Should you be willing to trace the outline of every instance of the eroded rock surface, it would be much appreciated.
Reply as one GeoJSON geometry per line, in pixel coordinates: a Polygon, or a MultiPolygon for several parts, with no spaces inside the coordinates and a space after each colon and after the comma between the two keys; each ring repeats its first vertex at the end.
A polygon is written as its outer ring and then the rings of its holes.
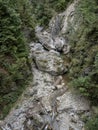
{"type": "Polygon", "coordinates": [[[77,95],[69,89],[66,89],[66,85],[64,83],[62,76],[57,76],[55,77],[50,75],[50,74],[37,70],[33,65],[33,70],[32,70],[34,74],[33,84],[29,85],[31,86],[27,88],[20,99],[17,103],[15,107],[5,119],[4,122],[1,127],[4,130],[46,130],[42,128],[50,127],[54,130],[66,130],[64,129],[69,130],[72,128],[74,129],[72,130],[82,130],[84,123],[82,120],[82,116],[90,116],[90,111],[89,113],[90,108],[89,106],[89,102],[81,96],[79,95],[77,95]],[[61,85],[63,87],[59,88],[56,88],[57,85],[61,85]]]}
{"type": "Polygon", "coordinates": [[[60,55],[61,54],[57,52],[52,50],[50,51],[48,51],[44,50],[41,44],[33,43],[35,44],[31,43],[34,45],[30,45],[33,47],[31,49],[32,57],[34,60],[36,65],[39,70],[47,72],[51,74],[52,75],[56,75],[65,74],[63,73],[67,72],[68,68],[67,64],[65,67],[64,62],[62,59],[60,55]]]}
{"type": "Polygon", "coordinates": [[[70,50],[69,46],[70,46],[68,43],[67,39],[62,36],[54,36],[48,32],[46,31],[38,32],[40,31],[36,32],[36,35],[39,40],[39,41],[44,47],[45,48],[48,50],[57,50],[55,51],[61,52],[62,50],[62,52],[67,54],[70,50]]]}
{"type": "Polygon", "coordinates": [[[74,7],[76,3],[76,1],[70,5],[67,9],[68,10],[64,12],[52,18],[52,19],[49,25],[49,29],[45,30],[44,31],[42,27],[37,26],[36,31],[36,35],[38,39],[39,43],[34,43],[33,41],[30,45],[31,50],[30,52],[30,56],[33,60],[32,65],[33,81],[30,85],[24,92],[17,102],[15,106],[11,111],[7,117],[2,121],[0,121],[0,129],[3,130],[66,130],[83,130],[84,124],[83,118],[86,117],[90,118],[90,104],[88,100],[87,100],[79,94],[76,93],[72,90],[66,85],[62,75],[63,74],[68,71],[69,62],[65,64],[64,58],[63,60],[62,55],[60,52],[62,51],[65,55],[70,52],[70,47],[67,40],[63,35],[66,31],[66,29],[68,25],[68,19],[71,17],[70,21],[72,22],[73,18],[74,7]]]}

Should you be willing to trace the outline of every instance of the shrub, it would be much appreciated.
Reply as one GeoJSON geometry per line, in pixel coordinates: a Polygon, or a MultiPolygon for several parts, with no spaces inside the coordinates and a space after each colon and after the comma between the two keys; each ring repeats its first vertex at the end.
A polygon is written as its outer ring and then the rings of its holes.
{"type": "Polygon", "coordinates": [[[87,122],[85,127],[86,129],[87,130],[98,130],[98,115],[95,117],[94,117],[87,122]]]}
{"type": "Polygon", "coordinates": [[[21,29],[22,27],[22,22],[20,16],[16,11],[9,3],[9,1],[1,0],[0,3],[0,118],[4,118],[9,111],[13,104],[17,99],[20,94],[21,94],[27,83],[27,81],[30,75],[29,66],[28,53],[28,49],[21,29]]]}
{"type": "Polygon", "coordinates": [[[71,43],[71,51],[70,56],[72,63],[71,61],[71,66],[69,74],[71,79],[72,79],[71,85],[77,88],[83,94],[89,97],[93,103],[97,104],[98,98],[98,59],[98,14],[97,16],[98,8],[98,1],[94,0],[93,1],[87,0],[80,0],[78,4],[76,6],[76,11],[74,15],[74,23],[73,21],[75,27],[77,24],[77,29],[75,30],[69,24],[68,33],[69,34],[66,34],[70,43],[71,43]],[[78,25],[79,23],[79,27],[78,25]]]}

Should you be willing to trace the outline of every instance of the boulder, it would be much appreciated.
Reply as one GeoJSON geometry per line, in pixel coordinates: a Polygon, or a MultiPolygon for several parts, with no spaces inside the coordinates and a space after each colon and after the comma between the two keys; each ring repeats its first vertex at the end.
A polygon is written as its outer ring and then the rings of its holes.
{"type": "Polygon", "coordinates": [[[38,38],[40,43],[48,50],[55,49],[54,41],[53,40],[50,33],[49,33],[45,31],[41,32],[43,33],[36,33],[36,37],[38,38]]]}
{"type": "Polygon", "coordinates": [[[54,40],[54,44],[57,51],[62,51],[63,48],[65,43],[66,43],[64,38],[62,37],[56,37],[54,40]]]}
{"type": "Polygon", "coordinates": [[[37,33],[37,37],[39,40],[39,41],[43,46],[45,48],[48,50],[53,50],[65,52],[63,53],[66,54],[68,53],[70,49],[69,48],[69,44],[68,44],[66,39],[62,37],[54,37],[52,38],[51,34],[47,33],[49,32],[44,31],[43,33],[37,33]]]}
{"type": "Polygon", "coordinates": [[[64,73],[67,72],[68,68],[67,64],[65,67],[64,62],[60,56],[61,55],[57,52],[53,50],[49,51],[47,51],[43,49],[42,48],[40,43],[40,47],[39,49],[39,44],[34,44],[36,45],[31,48],[32,54],[32,56],[38,69],[42,71],[44,71],[50,73],[52,75],[59,75],[64,73]]]}
{"type": "Polygon", "coordinates": [[[64,54],[68,54],[70,51],[70,45],[66,44],[67,45],[64,45],[62,50],[64,54]]]}
{"type": "Polygon", "coordinates": [[[56,37],[54,40],[54,44],[57,51],[61,51],[65,54],[69,53],[70,49],[70,45],[69,45],[67,40],[65,38],[61,37],[56,37]]]}

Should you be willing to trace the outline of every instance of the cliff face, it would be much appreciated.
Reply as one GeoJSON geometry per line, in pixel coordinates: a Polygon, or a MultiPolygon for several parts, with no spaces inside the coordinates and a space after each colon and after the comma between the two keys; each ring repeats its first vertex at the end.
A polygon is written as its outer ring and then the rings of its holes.
{"type": "MultiPolygon", "coordinates": [[[[34,36],[36,36],[35,41],[30,42],[30,54],[29,56],[32,60],[31,64],[32,68],[32,72],[34,76],[33,81],[27,89],[24,92],[7,117],[2,121],[0,121],[0,125],[2,130],[28,130],[26,129],[35,130],[68,130],[84,130],[85,123],[91,116],[90,102],[82,96],[90,97],[95,105],[98,100],[98,82],[97,78],[98,74],[98,42],[97,37],[98,33],[98,14],[97,16],[98,10],[97,6],[98,4],[97,0],[92,1],[86,0],[76,0],[69,4],[65,11],[63,5],[61,9],[65,12],[56,13],[56,8],[51,11],[55,12],[52,18],[51,17],[48,8],[52,7],[52,2],[41,3],[39,2],[38,6],[32,2],[32,3],[36,5],[35,7],[40,7],[34,12],[36,16],[37,14],[39,24],[35,27],[35,32],[34,36]],[[82,95],[78,93],[69,87],[70,86],[74,87],[81,91],[82,95]],[[66,74],[69,78],[69,82],[66,82],[64,76],[66,77],[66,74]],[[44,27],[39,25],[43,25],[46,20],[47,21],[44,27]],[[44,9],[48,10],[47,12],[41,13],[46,10],[44,9]],[[39,14],[40,10],[43,11],[39,14]],[[51,19],[49,23],[49,18],[51,19]]],[[[24,76],[27,76],[27,71],[28,69],[26,60],[23,56],[23,60],[20,60],[21,63],[26,63],[25,67],[20,64],[19,69],[17,69],[17,72],[21,71],[26,69],[26,73],[23,72],[24,76]]],[[[18,67],[12,65],[11,70],[18,67]]],[[[60,1],[57,7],[62,5],[60,1]]],[[[23,80],[27,81],[26,77],[24,77],[23,80]]],[[[96,120],[95,125],[98,124],[96,120]]],[[[19,84],[18,80],[16,84],[19,84]]],[[[21,78],[19,76],[19,81],[21,78]]],[[[58,4],[54,2],[53,3],[58,4]]]]}
{"type": "Polygon", "coordinates": [[[74,90],[69,87],[68,83],[64,80],[64,76],[70,71],[70,64],[71,63],[66,60],[65,59],[69,58],[71,49],[71,45],[69,41],[69,37],[67,37],[67,33],[69,21],[70,21],[70,24],[73,24],[74,20],[75,6],[77,5],[77,1],[76,1],[71,4],[68,7],[65,12],[55,15],[50,21],[49,26],[47,29],[43,29],[43,27],[36,26],[35,30],[35,34],[37,38],[36,42],[32,41],[30,44],[30,54],[29,56],[32,60],[32,72],[34,76],[33,79],[33,83],[27,88],[26,89],[18,101],[15,105],[15,106],[4,120],[0,122],[1,128],[3,130],[25,130],[29,129],[38,130],[71,130],[71,129],[76,130],[83,130],[84,128],[85,123],[83,119],[83,117],[90,118],[91,114],[90,107],[90,102],[86,99],[80,94],[76,94],[74,90]]]}

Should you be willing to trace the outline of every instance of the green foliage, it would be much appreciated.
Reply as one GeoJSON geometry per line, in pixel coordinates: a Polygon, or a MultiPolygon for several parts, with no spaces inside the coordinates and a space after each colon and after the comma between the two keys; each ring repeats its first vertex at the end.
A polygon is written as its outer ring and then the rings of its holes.
{"type": "Polygon", "coordinates": [[[72,2],[72,0],[55,0],[51,2],[50,3],[50,4],[52,7],[53,8],[58,12],[64,11],[69,2],[72,2]]]}
{"type": "Polygon", "coordinates": [[[98,87],[97,83],[94,83],[94,81],[92,82],[93,77],[89,75],[87,76],[82,77],[82,76],[77,78],[77,79],[74,78],[71,83],[72,86],[79,89],[79,90],[84,96],[89,97],[90,97],[90,99],[94,102],[92,103],[96,103],[98,98],[98,87]]]}
{"type": "Polygon", "coordinates": [[[94,26],[96,25],[92,25],[93,24],[96,23],[96,19],[97,21],[96,17],[98,6],[97,5],[97,1],[96,0],[92,1],[86,0],[87,1],[82,0],[84,1],[80,1],[80,3],[78,7],[78,11],[80,11],[83,17],[84,23],[87,24],[91,24],[91,25],[94,26]]]}
{"type": "Polygon", "coordinates": [[[26,34],[25,37],[29,36],[33,37],[33,40],[36,39],[34,33],[34,26],[37,24],[44,25],[42,26],[47,26],[51,17],[53,16],[56,11],[61,11],[65,9],[67,5],[68,1],[68,0],[49,1],[39,0],[35,1],[31,0],[15,0],[17,1],[11,0],[0,0],[0,82],[0,118],[4,118],[9,111],[13,104],[17,99],[20,94],[21,94],[27,83],[30,73],[29,68],[30,68],[28,56],[28,47],[26,44],[26,40],[29,40],[25,38],[24,39],[24,34],[26,34]]]}
{"type": "Polygon", "coordinates": [[[13,104],[17,99],[22,92],[26,85],[27,85],[27,81],[30,75],[29,66],[28,53],[28,49],[26,44],[25,39],[22,32],[22,23],[23,23],[18,12],[14,7],[15,6],[10,5],[9,1],[1,0],[0,3],[0,118],[4,118],[9,111],[13,104]]]}
{"type": "Polygon", "coordinates": [[[71,64],[70,73],[70,77],[72,80],[71,85],[79,89],[84,95],[89,97],[94,103],[97,103],[98,99],[98,1],[96,0],[90,1],[92,0],[80,0],[76,7],[75,18],[74,23],[76,27],[77,23],[79,26],[76,30],[70,26],[69,27],[68,34],[66,34],[71,44],[71,51],[70,58],[72,59],[71,64]]]}
{"type": "Polygon", "coordinates": [[[37,23],[40,23],[38,24],[45,26],[46,28],[48,24],[50,19],[56,12],[60,12],[65,10],[69,2],[72,2],[72,0],[40,0],[32,1],[34,0],[30,1],[32,2],[33,9],[33,13],[37,23]]]}
{"type": "Polygon", "coordinates": [[[96,53],[94,64],[95,72],[98,73],[98,51],[97,54],[96,53]]]}
{"type": "MultiPolygon", "coordinates": [[[[21,29],[23,32],[25,36],[27,42],[31,42],[31,40],[35,40],[35,38],[34,29],[37,22],[35,19],[35,17],[33,11],[33,9],[34,11],[33,6],[30,0],[15,0],[17,1],[11,0],[7,0],[8,1],[8,3],[9,7],[13,8],[17,14],[18,14],[21,21],[21,29]]],[[[3,0],[5,1],[7,1],[5,0],[3,0]]]]}
{"type": "Polygon", "coordinates": [[[89,130],[98,130],[98,115],[95,117],[94,117],[87,122],[86,124],[86,128],[84,129],[89,130]]]}
{"type": "Polygon", "coordinates": [[[75,78],[72,82],[72,85],[77,88],[79,88],[80,92],[83,92],[81,93],[85,94],[85,96],[88,96],[88,87],[90,92],[90,87],[89,89],[91,79],[90,78],[86,76],[87,77],[80,77],[76,79],[75,78]]]}
{"type": "Polygon", "coordinates": [[[9,2],[9,6],[15,9],[15,10],[20,16],[20,18],[22,22],[22,26],[24,29],[24,26],[32,27],[33,29],[34,25],[34,18],[32,14],[33,8],[31,2],[28,0],[19,0],[13,1],[15,0],[10,0],[9,2]]]}
{"type": "Polygon", "coordinates": [[[47,4],[43,3],[38,3],[40,4],[37,4],[35,9],[34,12],[34,13],[36,20],[40,25],[47,26],[51,17],[52,17],[52,12],[49,8],[47,4]]]}

